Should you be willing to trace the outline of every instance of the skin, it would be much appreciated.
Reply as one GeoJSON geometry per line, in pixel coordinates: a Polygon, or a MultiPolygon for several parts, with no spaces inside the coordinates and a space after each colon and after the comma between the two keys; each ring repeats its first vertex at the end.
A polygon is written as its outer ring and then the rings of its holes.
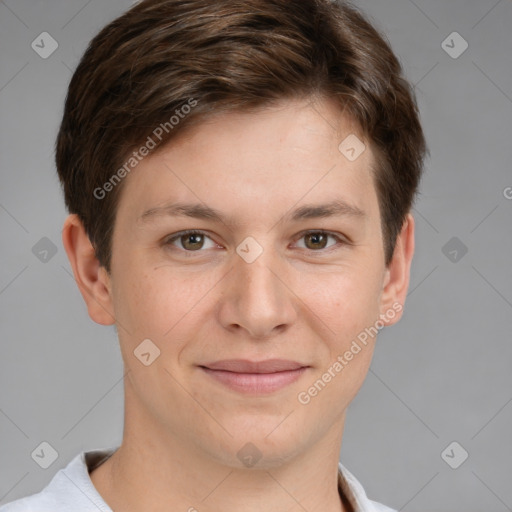
{"type": "Polygon", "coordinates": [[[374,157],[370,146],[352,163],[337,148],[349,134],[358,134],[357,127],[329,100],[283,100],[279,106],[253,113],[229,113],[216,116],[143,160],[125,179],[114,228],[111,275],[100,264],[77,216],[71,214],[64,223],[63,242],[91,319],[102,325],[116,324],[125,368],[125,425],[122,445],[109,460],[91,473],[92,482],[113,510],[191,511],[350,511],[350,505],[337,494],[337,470],[346,410],[363,383],[371,361],[376,337],[370,337],[366,346],[306,405],[298,402],[298,394],[309,389],[365,329],[381,318],[384,326],[398,322],[402,312],[388,313],[405,302],[414,247],[414,218],[409,214],[399,235],[391,263],[386,268],[378,202],[370,167],[374,157]],[[297,381],[276,392],[255,396],[242,394],[219,383],[197,366],[212,361],[235,358],[259,361],[271,358],[291,359],[310,366],[297,381]],[[147,210],[177,201],[205,204],[225,214],[227,221],[156,215],[139,218],[147,210]],[[341,199],[365,213],[290,221],[289,212],[300,206],[326,203],[341,199]],[[160,356],[147,367],[132,352],[147,337],[160,349],[160,356]],[[264,250],[254,262],[248,264],[235,250],[246,237],[253,237],[264,250]],[[244,467],[236,453],[250,441],[262,455],[255,467],[244,467]],[[189,229],[203,230],[206,236],[195,240],[185,236],[169,242],[170,235],[189,229]],[[303,233],[322,229],[341,237],[321,239],[303,233]]]}

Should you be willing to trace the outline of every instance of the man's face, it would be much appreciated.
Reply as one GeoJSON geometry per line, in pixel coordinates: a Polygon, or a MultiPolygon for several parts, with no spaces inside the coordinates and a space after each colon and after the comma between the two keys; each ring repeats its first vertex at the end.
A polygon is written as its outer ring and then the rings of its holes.
{"type": "MultiPolygon", "coordinates": [[[[383,291],[390,274],[385,266],[378,201],[370,169],[373,156],[369,146],[354,160],[360,148],[339,150],[340,142],[359,131],[330,103],[287,102],[281,108],[246,114],[225,114],[200,125],[189,136],[174,140],[160,152],[145,158],[127,177],[118,208],[113,240],[112,269],[109,287],[127,374],[130,407],[145,421],[172,435],[183,446],[195,447],[221,463],[241,465],[236,454],[251,442],[262,456],[260,464],[271,466],[303,452],[319,441],[342,430],[345,410],[359,389],[370,365],[375,339],[365,329],[379,325],[380,314],[390,319],[390,301],[383,291]],[[218,361],[237,360],[260,362],[272,359],[291,361],[303,368],[279,374],[267,375],[235,375],[238,368],[218,361]],[[172,215],[172,204],[195,204],[219,212],[222,221],[210,216],[172,215]],[[161,352],[147,367],[133,352],[140,353],[139,345],[148,338],[161,352]],[[316,215],[313,208],[337,202],[342,207],[332,215],[316,215]],[[186,230],[198,230],[199,234],[183,234],[186,230]]],[[[146,341],[143,360],[154,358],[153,346],[146,341]]]]}

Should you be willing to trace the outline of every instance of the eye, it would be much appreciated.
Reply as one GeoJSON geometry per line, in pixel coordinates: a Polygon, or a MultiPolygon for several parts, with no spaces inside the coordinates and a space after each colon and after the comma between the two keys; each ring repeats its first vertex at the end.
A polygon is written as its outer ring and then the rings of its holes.
{"type": "Polygon", "coordinates": [[[215,242],[202,231],[194,230],[189,230],[178,233],[166,239],[164,245],[174,245],[175,242],[179,242],[180,247],[179,248],[189,252],[196,252],[202,249],[212,248],[216,246],[215,242]],[[205,240],[207,239],[211,242],[211,246],[205,245],[205,240]]]}
{"type": "Polygon", "coordinates": [[[338,236],[331,233],[320,230],[318,231],[309,231],[301,234],[299,240],[305,240],[305,246],[301,247],[310,250],[317,251],[328,248],[332,247],[334,245],[347,243],[343,239],[338,236]],[[334,239],[335,243],[327,245],[329,238],[334,239]]]}
{"type": "MultiPolygon", "coordinates": [[[[218,246],[207,234],[199,230],[187,230],[175,234],[171,236],[164,241],[164,246],[173,246],[186,252],[199,252],[203,249],[210,249],[218,246]]],[[[303,246],[298,245],[298,247],[317,252],[336,245],[342,245],[347,243],[345,240],[335,234],[320,230],[304,232],[300,234],[299,239],[306,241],[303,246]],[[328,245],[328,238],[334,239],[334,243],[328,245]]]]}

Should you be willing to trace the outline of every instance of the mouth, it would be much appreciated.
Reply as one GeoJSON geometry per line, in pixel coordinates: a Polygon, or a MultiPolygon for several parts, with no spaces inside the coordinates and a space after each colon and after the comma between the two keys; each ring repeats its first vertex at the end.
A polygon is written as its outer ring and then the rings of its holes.
{"type": "Polygon", "coordinates": [[[199,366],[206,374],[218,382],[233,390],[244,393],[253,394],[265,394],[277,391],[291,384],[299,379],[310,366],[293,361],[278,359],[273,359],[257,362],[237,359],[239,360],[228,360],[218,361],[199,366]]]}

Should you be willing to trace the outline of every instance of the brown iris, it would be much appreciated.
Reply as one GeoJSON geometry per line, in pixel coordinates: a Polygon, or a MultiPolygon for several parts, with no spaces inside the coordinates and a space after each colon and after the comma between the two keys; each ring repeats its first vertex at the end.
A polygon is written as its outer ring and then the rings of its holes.
{"type": "Polygon", "coordinates": [[[190,233],[192,234],[185,234],[180,237],[182,245],[185,249],[190,250],[194,250],[201,249],[204,244],[204,234],[190,233]]]}
{"type": "Polygon", "coordinates": [[[305,243],[306,247],[310,249],[322,249],[326,247],[328,236],[327,234],[319,232],[307,233],[309,234],[304,235],[305,243]],[[311,241],[312,246],[308,246],[311,241]]]}

